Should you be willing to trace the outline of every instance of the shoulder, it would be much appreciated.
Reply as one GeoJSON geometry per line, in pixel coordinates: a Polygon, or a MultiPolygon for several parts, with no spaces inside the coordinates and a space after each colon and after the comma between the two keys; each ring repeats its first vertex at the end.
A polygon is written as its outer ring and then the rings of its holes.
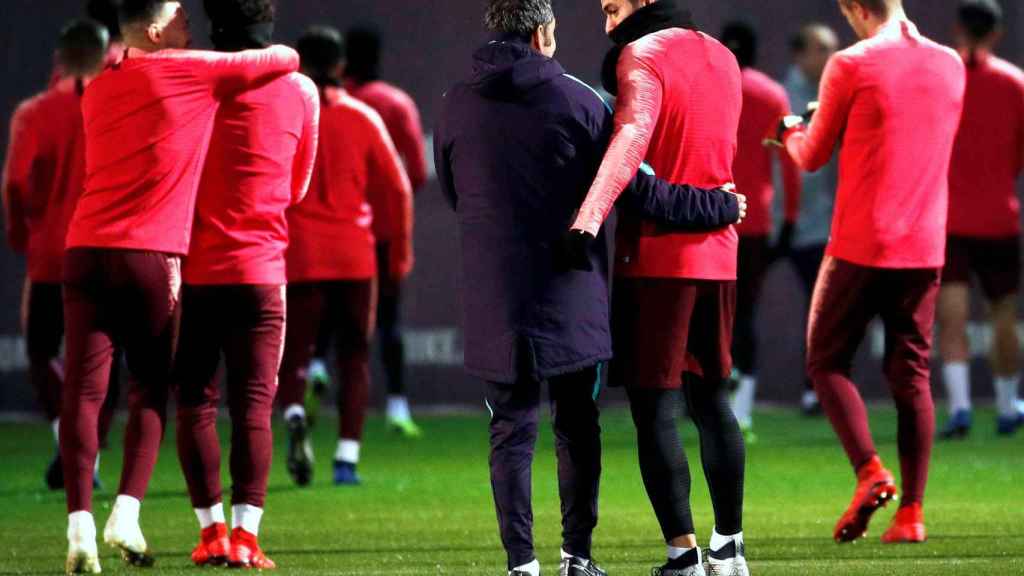
{"type": "Polygon", "coordinates": [[[1024,91],[1024,72],[1019,67],[1008,61],[993,55],[989,60],[989,68],[994,74],[1005,78],[1019,87],[1024,91]]]}
{"type": "Polygon", "coordinates": [[[786,97],[786,92],[783,86],[765,73],[753,68],[746,68],[742,70],[744,90],[754,92],[765,97],[767,99],[778,100],[786,97]]]}
{"type": "Polygon", "coordinates": [[[387,133],[382,117],[374,108],[347,93],[343,93],[338,100],[338,107],[345,110],[350,119],[363,129],[378,132],[387,133]]]}

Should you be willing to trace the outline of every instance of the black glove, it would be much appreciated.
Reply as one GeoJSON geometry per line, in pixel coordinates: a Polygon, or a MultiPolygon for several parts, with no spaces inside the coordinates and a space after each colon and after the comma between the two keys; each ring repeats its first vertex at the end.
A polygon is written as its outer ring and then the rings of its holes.
{"type": "Polygon", "coordinates": [[[773,249],[772,256],[776,260],[788,257],[792,251],[792,243],[795,230],[795,224],[791,222],[785,222],[781,228],[777,241],[773,249]]]}
{"type": "Polygon", "coordinates": [[[596,237],[586,232],[579,230],[569,230],[563,235],[559,252],[559,259],[562,267],[570,270],[593,271],[593,265],[590,259],[590,253],[596,237]]]}

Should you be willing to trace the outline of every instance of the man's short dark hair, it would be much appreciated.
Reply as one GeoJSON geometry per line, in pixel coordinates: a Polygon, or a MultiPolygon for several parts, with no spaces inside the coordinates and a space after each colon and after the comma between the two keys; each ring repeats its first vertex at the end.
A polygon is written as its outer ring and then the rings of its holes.
{"type": "Polygon", "coordinates": [[[721,41],[736,57],[741,67],[745,68],[755,66],[757,57],[758,39],[754,28],[745,22],[735,21],[726,24],[721,35],[721,41]]]}
{"type": "Polygon", "coordinates": [[[342,35],[337,29],[327,26],[313,26],[306,30],[297,42],[296,49],[300,56],[302,68],[319,84],[326,83],[339,65],[344,59],[344,41],[342,35]]]}
{"type": "Polygon", "coordinates": [[[500,33],[510,33],[527,37],[532,35],[539,27],[551,23],[555,18],[551,0],[490,0],[484,19],[485,26],[490,31],[500,33]]]}
{"type": "Polygon", "coordinates": [[[57,44],[57,60],[66,75],[78,77],[91,75],[102,67],[108,47],[109,35],[104,25],[96,21],[87,19],[70,21],[61,31],[57,44]]]}
{"type": "Polygon", "coordinates": [[[274,0],[204,0],[204,7],[207,15],[212,22],[234,27],[258,24],[273,23],[275,19],[276,9],[274,0]]]}
{"type": "Polygon", "coordinates": [[[1003,13],[1001,8],[996,0],[961,0],[958,10],[958,18],[961,26],[971,39],[978,41],[985,39],[998,29],[1002,25],[1003,13]]]}
{"type": "Polygon", "coordinates": [[[887,0],[842,0],[842,2],[848,6],[853,3],[859,4],[877,16],[884,17],[888,17],[890,7],[887,0]]]}
{"type": "Polygon", "coordinates": [[[119,9],[119,23],[121,28],[141,23],[148,24],[154,21],[164,4],[170,0],[122,0],[119,9]]]}
{"type": "Polygon", "coordinates": [[[362,24],[350,28],[345,34],[345,56],[346,64],[345,75],[360,82],[370,82],[380,78],[380,62],[382,46],[382,38],[378,28],[368,24],[362,24]]]}
{"type": "Polygon", "coordinates": [[[107,29],[110,35],[111,39],[119,39],[121,36],[118,13],[120,4],[119,0],[88,0],[86,7],[86,13],[89,18],[103,24],[107,29]]]}

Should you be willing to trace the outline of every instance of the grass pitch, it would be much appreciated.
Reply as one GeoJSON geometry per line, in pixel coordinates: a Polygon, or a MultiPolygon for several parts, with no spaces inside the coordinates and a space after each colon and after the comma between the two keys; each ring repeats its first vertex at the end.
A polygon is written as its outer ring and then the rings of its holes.
{"type": "MultiPolygon", "coordinates": [[[[992,413],[978,413],[975,432],[969,440],[936,445],[926,509],[930,540],[924,545],[883,546],[877,539],[892,517],[892,508],[878,513],[867,538],[856,544],[839,546],[831,541],[831,528],[852,495],[854,478],[827,422],[778,411],[759,414],[755,425],[761,441],[748,449],[745,534],[751,570],[755,576],[807,574],[850,575],[1024,574],[1024,434],[1008,440],[995,437],[992,413]]],[[[369,422],[360,470],[364,486],[339,489],[330,484],[335,422],[324,420],[314,432],[318,459],[313,487],[295,489],[284,470],[284,433],[280,427],[261,542],[284,574],[500,575],[505,571],[488,482],[486,417],[480,416],[422,418],[427,437],[417,443],[398,440],[377,417],[369,422]]],[[[64,566],[66,520],[63,495],[43,489],[42,472],[52,454],[52,437],[46,425],[2,424],[0,436],[0,574],[58,574],[64,566]]],[[[645,574],[663,559],[664,548],[638,474],[631,421],[623,408],[611,408],[603,416],[604,469],[600,524],[595,535],[595,556],[612,576],[645,574]]],[[[142,527],[158,561],[151,574],[196,574],[187,557],[199,534],[173,448],[173,431],[168,430],[160,461],[143,508],[142,527]]],[[[559,546],[559,510],[550,427],[543,426],[534,475],[536,540],[545,575],[556,572],[559,546]]],[[[713,524],[693,429],[688,423],[683,430],[694,476],[693,501],[699,536],[705,545],[713,524]]],[[[107,517],[120,466],[118,449],[103,453],[102,478],[106,488],[97,494],[95,514],[100,532],[107,517]]],[[[873,410],[873,427],[884,460],[896,469],[895,412],[889,409],[873,410]]],[[[101,549],[104,574],[129,573],[112,551],[101,549]]]]}

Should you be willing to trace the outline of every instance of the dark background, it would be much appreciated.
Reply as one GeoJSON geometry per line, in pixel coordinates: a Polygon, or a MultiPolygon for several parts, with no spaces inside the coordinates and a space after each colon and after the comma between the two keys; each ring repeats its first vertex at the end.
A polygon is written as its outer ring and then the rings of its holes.
{"type": "MultiPolygon", "coordinates": [[[[420,106],[428,134],[445,87],[468,73],[470,53],[485,36],[480,23],[486,0],[280,0],[279,5],[278,40],[291,44],[309,23],[330,23],[342,29],[357,22],[375,22],[385,34],[387,47],[383,65],[385,77],[408,90],[420,106]]],[[[419,404],[477,404],[480,398],[479,385],[463,376],[460,363],[458,255],[455,218],[442,203],[435,181],[417,196],[417,269],[407,287],[405,306],[410,354],[410,395],[419,404]]],[[[0,150],[6,150],[9,117],[17,102],[43,88],[49,75],[54,39],[62,23],[80,13],[82,0],[4,0],[4,18],[0,19],[0,45],[4,69],[0,93],[0,150]]],[[[739,18],[754,24],[762,34],[761,67],[779,79],[789,64],[787,41],[805,21],[820,20],[835,26],[845,44],[854,41],[833,0],[694,0],[689,2],[702,29],[715,35],[726,20],[739,18]]],[[[782,264],[772,270],[762,300],[760,323],[763,335],[761,397],[782,402],[796,401],[802,381],[800,353],[805,307],[792,271],[782,264]]],[[[24,354],[18,324],[24,262],[8,251],[0,250],[0,393],[0,411],[26,411],[35,406],[24,374],[24,354]]],[[[598,84],[599,63],[607,46],[599,0],[556,0],[559,48],[557,56],[567,70],[593,84],[598,84]]],[[[950,40],[956,0],[904,0],[908,13],[925,34],[945,43],[950,40]]],[[[1024,63],[1024,2],[1003,0],[1009,34],[998,52],[1019,65],[1024,63]]],[[[868,338],[857,370],[867,395],[881,396],[885,388],[879,377],[876,358],[880,340],[868,338]]],[[[198,46],[206,46],[207,25],[199,0],[184,0],[192,15],[192,29],[198,46]]],[[[992,389],[985,378],[975,388],[978,395],[989,396],[992,389]]],[[[383,382],[376,376],[374,384],[376,395],[382,395],[383,382]]],[[[986,372],[981,361],[974,371],[979,377],[986,372]]]]}

